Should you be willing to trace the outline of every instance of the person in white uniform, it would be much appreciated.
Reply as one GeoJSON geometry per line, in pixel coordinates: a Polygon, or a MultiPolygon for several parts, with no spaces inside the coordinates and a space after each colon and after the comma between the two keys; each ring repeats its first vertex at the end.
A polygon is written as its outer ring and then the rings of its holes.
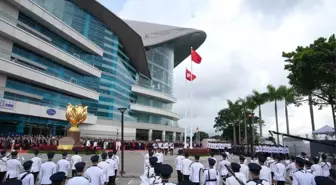
{"type": "Polygon", "coordinates": [[[304,167],[306,172],[313,174],[313,172],[311,168],[312,164],[312,162],[310,161],[305,160],[305,166],[304,167]]]}
{"type": "Polygon", "coordinates": [[[108,177],[107,172],[109,165],[110,164],[106,161],[107,157],[107,152],[106,154],[105,152],[101,154],[102,161],[98,163],[98,165],[97,166],[103,170],[103,174],[105,181],[105,185],[108,181],[108,177]]]}
{"type": "Polygon", "coordinates": [[[172,172],[173,174],[173,168],[168,164],[164,164],[160,165],[161,181],[161,183],[156,184],[159,185],[177,185],[173,183],[171,183],[169,181],[170,177],[171,177],[172,172]]]}
{"type": "Polygon", "coordinates": [[[21,162],[17,159],[17,154],[19,154],[15,151],[11,152],[11,159],[10,159],[6,162],[7,170],[6,179],[9,180],[17,179],[20,172],[22,168],[21,162]]]}
{"type": "Polygon", "coordinates": [[[293,172],[297,171],[295,161],[295,157],[293,156],[289,157],[291,158],[291,163],[288,165],[287,165],[286,169],[288,172],[290,179],[290,180],[294,180],[293,179],[292,175],[293,177],[293,172]]]}
{"type": "Polygon", "coordinates": [[[144,166],[144,168],[146,168],[150,166],[149,159],[150,158],[154,156],[154,153],[151,151],[149,151],[149,153],[145,155],[144,166]]]}
{"type": "Polygon", "coordinates": [[[240,173],[240,170],[241,166],[237,163],[231,163],[231,168],[235,175],[237,177],[235,178],[234,176],[229,176],[231,177],[226,178],[226,185],[241,185],[240,182],[239,183],[237,179],[235,179],[237,178],[242,182],[245,184],[247,180],[244,174],[240,173]]]}
{"type": "MultiPolygon", "coordinates": [[[[116,166],[115,172],[116,178],[118,174],[119,160],[119,156],[117,155],[117,151],[116,149],[113,153],[112,160],[114,160],[116,164],[115,168],[116,166]]],[[[108,154],[111,159],[110,154],[112,153],[108,152],[110,153],[108,154]]]]}
{"type": "Polygon", "coordinates": [[[319,163],[319,157],[314,157],[313,160],[314,163],[311,167],[311,171],[312,169],[313,174],[315,177],[320,176],[322,176],[322,168],[320,164],[319,163]]]}
{"type": "Polygon", "coordinates": [[[161,164],[156,162],[158,162],[158,161],[157,157],[151,157],[150,159],[149,157],[150,166],[146,168],[145,168],[143,176],[146,178],[147,178],[147,180],[151,177],[155,175],[154,170],[154,166],[157,164],[161,164]]]}
{"type": "Polygon", "coordinates": [[[214,167],[216,163],[216,162],[213,158],[209,158],[208,161],[209,165],[209,169],[204,170],[203,177],[202,179],[206,182],[202,182],[201,184],[208,185],[220,185],[221,182],[219,172],[214,167]]]}
{"type": "Polygon", "coordinates": [[[272,178],[271,169],[269,167],[265,166],[266,157],[265,159],[265,157],[261,155],[260,157],[259,155],[259,165],[263,168],[260,171],[259,178],[262,179],[267,180],[267,182],[269,182],[271,184],[273,180],[272,178]]]}
{"type": "Polygon", "coordinates": [[[57,163],[57,167],[56,165],[57,171],[58,172],[64,172],[66,177],[65,178],[69,177],[68,176],[69,171],[71,168],[70,163],[67,159],[67,152],[64,152],[62,155],[62,159],[60,159],[57,163]]]}
{"type": "Polygon", "coordinates": [[[107,171],[107,177],[108,183],[106,184],[111,185],[115,185],[116,173],[116,169],[118,169],[116,161],[115,162],[112,158],[113,154],[112,152],[109,152],[108,155],[109,158],[105,161],[109,164],[107,171]]]}
{"type": "Polygon", "coordinates": [[[149,179],[149,183],[150,185],[154,185],[158,184],[162,182],[160,168],[161,168],[161,164],[156,164],[154,168],[154,172],[155,174],[151,177],[149,179]]]}
{"type": "Polygon", "coordinates": [[[322,157],[322,162],[320,163],[322,170],[322,176],[327,177],[329,177],[330,173],[331,165],[330,163],[325,160],[327,160],[327,156],[324,154],[320,157],[322,157]]]}
{"type": "Polygon", "coordinates": [[[278,155],[276,157],[276,162],[274,168],[274,179],[277,183],[275,184],[280,185],[285,185],[285,180],[286,182],[285,175],[286,169],[285,165],[281,163],[281,157],[282,156],[278,155]]]}
{"type": "Polygon", "coordinates": [[[90,185],[104,185],[104,184],[106,181],[105,177],[103,173],[103,170],[97,166],[99,160],[99,156],[97,155],[93,155],[91,158],[92,166],[87,169],[84,174],[84,177],[89,179],[90,185]]]}
{"type": "Polygon", "coordinates": [[[195,156],[195,160],[190,166],[190,177],[189,177],[191,182],[195,183],[193,184],[199,183],[200,179],[200,170],[203,170],[204,169],[204,165],[198,160],[200,160],[200,156],[195,156]]]}
{"type": "Polygon", "coordinates": [[[246,177],[244,178],[248,179],[249,169],[247,165],[245,163],[244,165],[245,158],[244,156],[240,156],[239,158],[240,164],[240,173],[241,173],[246,177]]]}
{"type": "Polygon", "coordinates": [[[210,153],[210,158],[214,159],[216,163],[215,164],[213,167],[215,169],[217,169],[216,165],[217,167],[217,159],[215,157],[215,153],[213,152],[210,153]]]}
{"type": "Polygon", "coordinates": [[[183,181],[191,181],[189,180],[190,172],[190,166],[192,162],[189,158],[189,154],[187,153],[184,154],[184,159],[182,159],[182,167],[183,181]]]}
{"type": "Polygon", "coordinates": [[[221,176],[224,181],[225,181],[228,176],[228,171],[227,167],[231,166],[230,165],[230,163],[227,159],[227,156],[224,152],[222,155],[223,160],[219,163],[219,171],[221,176]]]}
{"type": "Polygon", "coordinates": [[[83,176],[84,169],[86,164],[83,162],[78,162],[73,166],[75,166],[76,174],[75,172],[76,176],[68,180],[67,185],[90,185],[90,183],[88,179],[84,177],[83,176]]]}
{"type": "Polygon", "coordinates": [[[182,150],[178,150],[178,154],[176,158],[175,159],[175,163],[177,172],[177,176],[178,182],[181,182],[183,180],[182,167],[182,160],[184,159],[183,152],[182,150]]]}
{"type": "Polygon", "coordinates": [[[19,174],[18,179],[22,181],[22,185],[34,185],[34,175],[30,172],[31,170],[31,166],[32,168],[33,161],[30,160],[23,163],[24,172],[19,174]]]}
{"type": "Polygon", "coordinates": [[[40,157],[38,157],[39,153],[39,152],[37,149],[34,153],[34,157],[30,160],[33,162],[31,169],[31,173],[33,174],[34,178],[34,183],[36,183],[42,163],[42,161],[40,157]]]}
{"type": "Polygon", "coordinates": [[[77,150],[73,151],[75,152],[75,156],[74,154],[71,158],[72,174],[72,177],[74,177],[78,174],[76,174],[76,170],[75,165],[83,160],[82,159],[82,158],[79,154],[78,156],[78,152],[77,150]]]}
{"type": "Polygon", "coordinates": [[[159,160],[156,162],[162,164],[163,162],[163,152],[162,154],[163,149],[159,148],[159,150],[156,154],[155,157],[159,160]]]}
{"type": "Polygon", "coordinates": [[[65,173],[63,172],[56,172],[55,174],[51,175],[49,179],[52,183],[52,185],[64,185],[65,183],[65,173]]]}
{"type": "Polygon", "coordinates": [[[250,179],[251,180],[247,181],[246,185],[270,185],[270,183],[263,179],[260,179],[260,172],[262,168],[259,164],[253,163],[251,163],[248,165],[250,173],[249,174],[250,179]]]}
{"type": "Polygon", "coordinates": [[[313,175],[305,171],[304,168],[305,161],[304,159],[300,157],[296,157],[295,161],[297,170],[296,172],[293,172],[293,178],[292,185],[316,185],[313,175]]]}
{"type": "Polygon", "coordinates": [[[6,162],[9,160],[7,156],[6,155],[7,151],[6,150],[2,150],[1,153],[0,168],[0,182],[3,182],[5,176],[7,172],[7,166],[6,162]]]}
{"type": "Polygon", "coordinates": [[[54,156],[54,154],[53,152],[49,152],[47,155],[48,159],[49,160],[41,165],[41,169],[39,175],[40,184],[43,185],[47,185],[52,184],[50,178],[55,172],[56,174],[56,164],[52,161],[54,156]]]}

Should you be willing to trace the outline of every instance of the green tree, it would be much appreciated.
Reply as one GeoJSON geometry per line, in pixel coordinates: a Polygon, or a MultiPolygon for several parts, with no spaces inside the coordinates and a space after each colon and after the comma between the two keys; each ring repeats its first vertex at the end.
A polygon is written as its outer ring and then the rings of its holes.
{"type": "Polygon", "coordinates": [[[289,88],[283,85],[281,85],[278,90],[280,95],[282,96],[285,102],[285,110],[286,124],[287,134],[290,134],[289,127],[288,109],[288,105],[295,102],[295,97],[294,90],[291,88],[289,88]]]}
{"type": "MultiPolygon", "coordinates": [[[[247,116],[247,112],[249,112],[253,113],[257,107],[257,104],[254,99],[252,95],[248,96],[246,98],[246,103],[247,111],[245,115],[246,116],[247,116]]],[[[249,134],[251,134],[251,138],[254,142],[255,138],[255,133],[253,132],[249,134]]],[[[252,126],[254,129],[254,126],[255,122],[252,122],[252,126]]]]}
{"type": "Polygon", "coordinates": [[[259,92],[255,90],[251,91],[253,92],[252,98],[254,102],[255,102],[258,107],[259,125],[259,131],[261,137],[262,135],[262,128],[263,124],[262,117],[261,106],[267,102],[267,94],[265,93],[259,93],[259,92]]]}
{"type": "MultiPolygon", "coordinates": [[[[318,105],[321,109],[322,108],[327,105],[331,106],[332,113],[334,125],[335,129],[336,127],[335,109],[336,101],[336,39],[334,34],[327,38],[319,38],[312,43],[308,46],[298,46],[295,51],[290,52],[286,53],[284,51],[282,55],[285,59],[285,70],[288,70],[289,72],[288,76],[289,82],[298,93],[304,96],[309,96],[310,104],[318,105]]],[[[314,124],[312,121],[312,128],[314,131],[314,124]]]]}
{"type": "MultiPolygon", "coordinates": [[[[275,86],[269,84],[267,87],[268,93],[267,91],[268,100],[270,101],[274,101],[275,116],[276,126],[276,131],[279,132],[278,118],[278,114],[277,101],[279,101],[283,99],[283,98],[279,90],[279,87],[278,89],[274,87],[275,86]]],[[[279,135],[277,135],[277,143],[279,143],[279,135]]]]}
{"type": "Polygon", "coordinates": [[[197,140],[202,141],[204,139],[210,138],[208,134],[208,133],[201,131],[197,132],[195,132],[193,136],[193,140],[199,141],[197,140]]]}

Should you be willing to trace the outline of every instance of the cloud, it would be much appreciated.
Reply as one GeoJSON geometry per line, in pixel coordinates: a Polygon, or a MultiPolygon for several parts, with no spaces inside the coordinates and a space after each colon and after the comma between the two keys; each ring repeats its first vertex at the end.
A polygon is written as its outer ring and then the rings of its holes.
{"type": "MultiPolygon", "coordinates": [[[[197,80],[192,84],[186,84],[184,80],[184,69],[191,59],[187,59],[175,68],[174,94],[178,99],[178,103],[174,106],[174,110],[181,114],[180,126],[193,125],[195,129],[197,126],[210,133],[214,132],[213,126],[215,117],[218,111],[226,106],[226,99],[235,99],[239,97],[245,97],[251,93],[253,88],[259,91],[265,91],[268,83],[277,86],[284,84],[288,84],[287,73],[284,69],[284,62],[281,56],[282,51],[291,51],[299,45],[307,45],[318,37],[327,37],[336,31],[336,10],[336,1],[330,0],[313,1],[293,0],[275,1],[256,0],[252,1],[248,0],[225,1],[219,0],[172,0],[168,1],[162,0],[127,0],[119,14],[122,18],[150,22],[186,27],[190,27],[203,30],[207,33],[207,40],[198,51],[203,57],[203,63],[194,67],[194,72],[197,76],[197,80]],[[186,90],[189,95],[192,89],[192,96],[186,96],[186,90]],[[192,108],[192,114],[185,114],[192,108]]],[[[311,131],[309,110],[308,106],[296,107],[290,106],[290,127],[292,133],[304,134],[311,131]]],[[[274,106],[271,102],[262,107],[263,117],[266,122],[264,130],[275,129],[274,106]]],[[[332,120],[330,107],[321,111],[314,109],[316,129],[326,124],[332,125],[332,120]]],[[[281,132],[285,132],[284,103],[279,102],[279,123],[281,132]]]]}

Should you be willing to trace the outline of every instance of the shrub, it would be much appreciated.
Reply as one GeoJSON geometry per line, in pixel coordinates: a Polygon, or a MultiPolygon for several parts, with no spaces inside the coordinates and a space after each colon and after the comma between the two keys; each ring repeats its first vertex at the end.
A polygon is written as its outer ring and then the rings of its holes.
{"type": "Polygon", "coordinates": [[[192,149],[183,149],[184,154],[186,152],[191,156],[199,155],[200,156],[206,156],[210,154],[210,150],[205,148],[196,148],[192,149]]]}

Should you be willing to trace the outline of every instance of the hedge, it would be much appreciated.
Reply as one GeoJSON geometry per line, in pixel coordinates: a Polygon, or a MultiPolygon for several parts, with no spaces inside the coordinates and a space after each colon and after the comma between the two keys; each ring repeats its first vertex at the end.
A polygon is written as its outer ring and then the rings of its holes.
{"type": "Polygon", "coordinates": [[[192,149],[183,149],[183,153],[188,153],[190,157],[191,156],[196,156],[194,155],[202,156],[206,156],[210,155],[210,150],[206,148],[194,148],[192,149]]]}

